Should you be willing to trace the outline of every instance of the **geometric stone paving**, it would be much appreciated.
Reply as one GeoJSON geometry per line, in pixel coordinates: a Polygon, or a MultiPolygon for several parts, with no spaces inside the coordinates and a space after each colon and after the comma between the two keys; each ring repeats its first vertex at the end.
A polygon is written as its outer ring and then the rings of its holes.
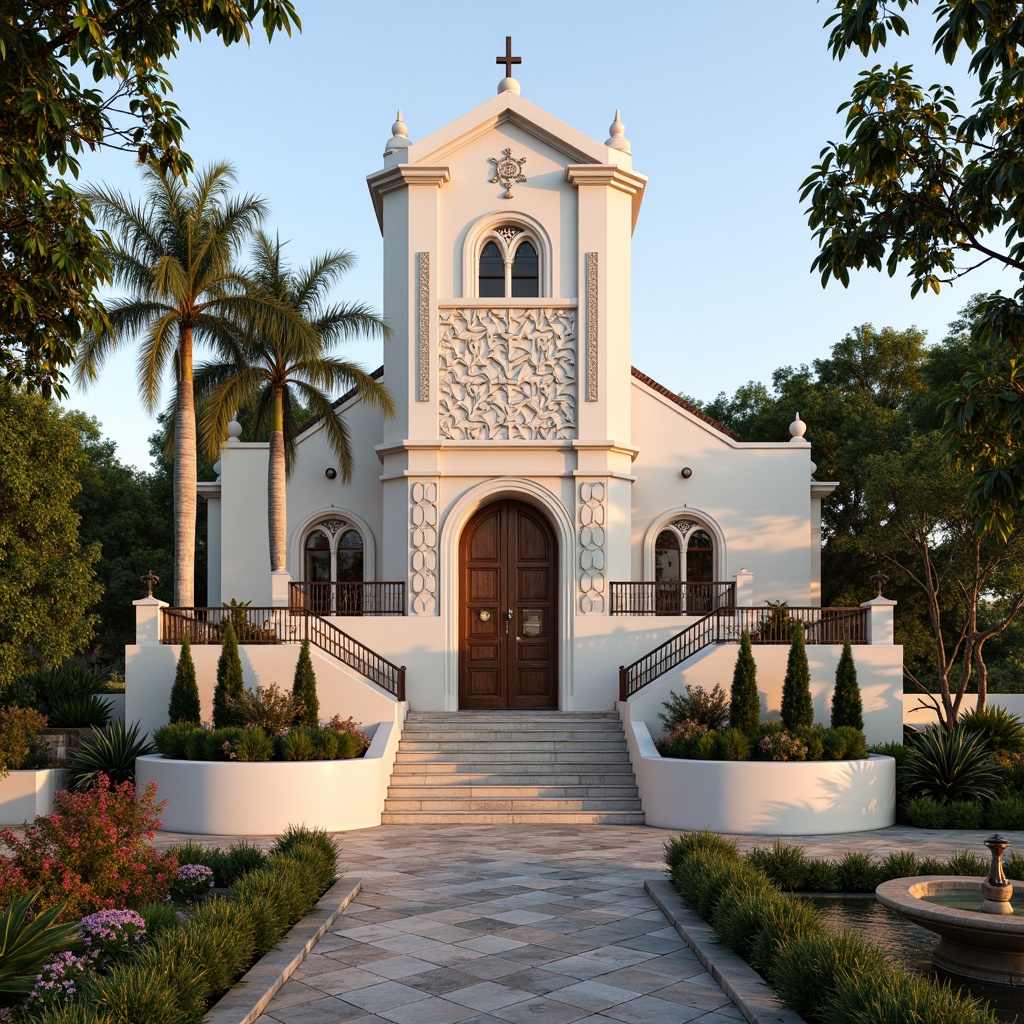
{"type": "Polygon", "coordinates": [[[736,1024],[742,1017],[642,889],[642,880],[662,873],[661,846],[667,833],[645,828],[561,827],[385,827],[342,836],[342,864],[347,874],[363,878],[363,889],[260,1016],[260,1024],[310,1024],[391,1022],[401,1024],[625,1022],[629,1024],[736,1024]],[[588,834],[596,848],[587,850],[588,834]]]}

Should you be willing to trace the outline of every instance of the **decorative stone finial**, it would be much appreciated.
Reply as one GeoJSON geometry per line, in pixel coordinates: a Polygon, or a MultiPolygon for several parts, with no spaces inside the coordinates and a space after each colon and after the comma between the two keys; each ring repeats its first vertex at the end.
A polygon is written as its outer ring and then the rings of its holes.
{"type": "Polygon", "coordinates": [[[506,36],[506,49],[505,54],[496,58],[496,64],[505,65],[505,77],[499,84],[497,93],[510,92],[520,95],[520,86],[517,80],[512,77],[512,65],[523,63],[521,57],[512,55],[512,49],[511,36],[506,36]]]}
{"type": "Polygon", "coordinates": [[[152,569],[149,569],[145,575],[140,577],[140,582],[146,584],[148,589],[147,598],[153,598],[153,587],[160,582],[160,577],[153,573],[152,569]]]}
{"type": "Polygon", "coordinates": [[[620,110],[617,108],[615,112],[615,117],[609,128],[610,138],[606,141],[605,145],[609,148],[621,151],[630,154],[631,150],[630,144],[625,137],[625,128],[620,116],[620,110]]]}
{"type": "Polygon", "coordinates": [[[789,431],[791,436],[790,441],[800,443],[809,443],[804,440],[804,435],[806,432],[806,424],[801,420],[799,412],[797,411],[795,419],[789,426],[789,431]]]}
{"type": "Polygon", "coordinates": [[[231,420],[227,427],[228,438],[226,444],[239,444],[242,432],[242,425],[236,420],[231,420]]]}
{"type": "Polygon", "coordinates": [[[221,463],[219,460],[213,464],[212,469],[217,479],[220,479],[221,473],[221,463]]]}
{"type": "Polygon", "coordinates": [[[399,108],[396,120],[392,126],[392,130],[393,134],[386,147],[384,153],[385,156],[408,148],[410,144],[407,136],[408,132],[406,124],[403,120],[402,112],[399,108]]]}
{"type": "Polygon", "coordinates": [[[871,583],[876,586],[877,590],[876,597],[880,598],[883,597],[883,589],[889,578],[888,576],[879,570],[870,577],[869,578],[871,583]]]}

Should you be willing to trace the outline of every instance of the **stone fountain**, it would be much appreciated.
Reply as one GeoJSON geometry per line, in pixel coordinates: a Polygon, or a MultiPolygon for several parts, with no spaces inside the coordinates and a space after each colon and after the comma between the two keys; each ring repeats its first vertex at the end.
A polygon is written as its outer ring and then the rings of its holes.
{"type": "Polygon", "coordinates": [[[991,984],[1024,986],[1024,918],[1014,916],[1012,897],[1024,898],[1024,882],[1008,882],[1003,871],[1002,857],[1010,842],[997,834],[985,842],[993,857],[988,879],[959,876],[922,876],[890,880],[876,888],[876,899],[905,918],[937,934],[939,939],[932,952],[932,962],[937,968],[954,975],[991,984]],[[956,907],[930,901],[931,898],[956,902],[956,907]],[[978,896],[975,908],[969,908],[974,894],[978,896]]]}

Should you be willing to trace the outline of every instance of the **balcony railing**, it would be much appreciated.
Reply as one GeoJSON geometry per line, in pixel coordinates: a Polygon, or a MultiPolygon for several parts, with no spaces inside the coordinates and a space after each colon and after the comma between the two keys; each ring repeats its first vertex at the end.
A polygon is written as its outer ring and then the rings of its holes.
{"type": "Polygon", "coordinates": [[[681,615],[702,616],[721,608],[733,606],[735,599],[735,582],[688,582],[673,581],[669,582],[610,582],[610,615],[661,615],[670,616],[681,615]]]}
{"type": "Polygon", "coordinates": [[[290,587],[290,602],[292,609],[305,611],[322,616],[400,616],[406,614],[404,581],[392,582],[291,582],[290,587]]]}

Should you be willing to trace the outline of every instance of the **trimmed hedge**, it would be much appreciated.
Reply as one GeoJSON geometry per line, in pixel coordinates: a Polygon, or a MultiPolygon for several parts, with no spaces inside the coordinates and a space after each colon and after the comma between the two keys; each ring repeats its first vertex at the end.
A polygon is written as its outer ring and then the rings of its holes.
{"type": "MultiPolygon", "coordinates": [[[[878,948],[863,940],[829,931],[816,911],[798,897],[782,892],[765,872],[740,856],[734,845],[708,832],[683,834],[666,843],[666,859],[673,884],[679,894],[717,929],[723,940],[758,969],[787,1005],[810,1021],[825,1024],[903,1024],[909,1020],[941,1021],[945,1024],[996,1024],[996,1019],[978,1000],[955,993],[948,984],[940,985],[890,962],[878,948]]],[[[863,871],[865,865],[848,857],[842,862],[863,871]]]]}

